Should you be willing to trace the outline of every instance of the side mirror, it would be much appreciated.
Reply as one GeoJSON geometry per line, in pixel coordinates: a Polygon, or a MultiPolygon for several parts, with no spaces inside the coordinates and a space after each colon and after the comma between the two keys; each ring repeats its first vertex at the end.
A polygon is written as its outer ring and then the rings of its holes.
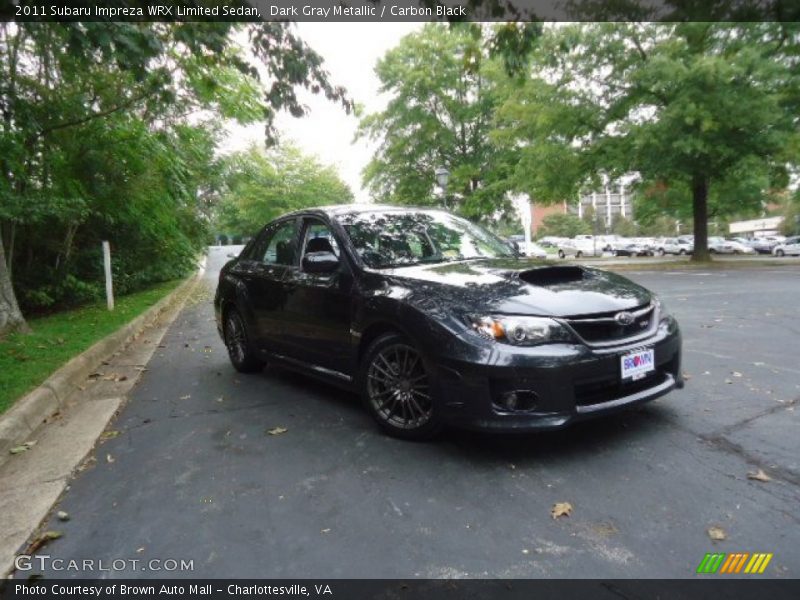
{"type": "Polygon", "coordinates": [[[327,251],[314,252],[306,253],[302,260],[302,265],[303,271],[313,274],[329,274],[336,270],[339,266],[340,262],[338,258],[334,253],[327,251]]]}

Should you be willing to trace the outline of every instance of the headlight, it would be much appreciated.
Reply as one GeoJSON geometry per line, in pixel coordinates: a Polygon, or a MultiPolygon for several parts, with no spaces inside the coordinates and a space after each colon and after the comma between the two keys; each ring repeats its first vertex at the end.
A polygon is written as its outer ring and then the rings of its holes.
{"type": "Polygon", "coordinates": [[[572,341],[570,334],[562,325],[553,319],[540,317],[506,316],[470,316],[468,320],[474,331],[483,338],[504,342],[515,345],[526,346],[562,341],[572,341]]]}
{"type": "Polygon", "coordinates": [[[671,314],[669,310],[666,305],[660,297],[653,295],[652,297],[656,310],[659,321],[663,321],[671,317],[671,314]]]}
{"type": "Polygon", "coordinates": [[[659,329],[671,333],[675,330],[676,325],[676,321],[663,301],[659,297],[654,295],[653,297],[653,301],[655,305],[656,315],[659,321],[659,329]]]}

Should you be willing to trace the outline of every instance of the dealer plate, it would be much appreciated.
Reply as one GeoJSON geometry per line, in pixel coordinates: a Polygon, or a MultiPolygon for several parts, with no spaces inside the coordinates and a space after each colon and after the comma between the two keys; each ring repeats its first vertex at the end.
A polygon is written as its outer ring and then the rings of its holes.
{"type": "Polygon", "coordinates": [[[621,375],[623,380],[637,380],[642,378],[648,373],[655,369],[655,358],[653,349],[640,350],[621,356],[621,375]]]}

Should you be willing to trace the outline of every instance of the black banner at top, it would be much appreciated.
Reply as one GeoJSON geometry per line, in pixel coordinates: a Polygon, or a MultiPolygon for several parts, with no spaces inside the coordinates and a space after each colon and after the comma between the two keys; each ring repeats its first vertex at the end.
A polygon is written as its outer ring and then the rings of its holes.
{"type": "Polygon", "coordinates": [[[393,22],[454,21],[794,21],[800,21],[800,3],[796,0],[150,0],[0,0],[0,19],[7,21],[126,21],[130,22],[171,21],[182,22],[205,21],[393,22]]]}

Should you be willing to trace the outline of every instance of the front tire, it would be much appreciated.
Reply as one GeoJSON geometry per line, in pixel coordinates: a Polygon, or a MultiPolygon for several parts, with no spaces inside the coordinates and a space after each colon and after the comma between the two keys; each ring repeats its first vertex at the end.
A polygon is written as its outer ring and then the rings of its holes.
{"type": "Polygon", "coordinates": [[[578,251],[575,256],[579,259],[582,258],[583,254],[581,251],[578,251]]]}
{"type": "Polygon", "coordinates": [[[560,259],[564,259],[566,256],[565,252],[562,250],[558,250],[558,256],[560,259]]]}
{"type": "Polygon", "coordinates": [[[785,255],[785,254],[784,250],[780,249],[779,249],[774,253],[779,257],[784,257],[785,255]]]}
{"type": "Polygon", "coordinates": [[[224,326],[224,337],[230,360],[236,370],[243,373],[251,373],[261,371],[266,363],[256,356],[253,350],[244,321],[236,309],[229,309],[225,317],[224,326]]]}
{"type": "Polygon", "coordinates": [[[390,333],[379,337],[369,346],[361,365],[359,387],[365,406],[382,430],[393,437],[410,440],[430,439],[441,431],[442,426],[433,392],[433,384],[425,359],[408,339],[400,334],[390,333]]]}

